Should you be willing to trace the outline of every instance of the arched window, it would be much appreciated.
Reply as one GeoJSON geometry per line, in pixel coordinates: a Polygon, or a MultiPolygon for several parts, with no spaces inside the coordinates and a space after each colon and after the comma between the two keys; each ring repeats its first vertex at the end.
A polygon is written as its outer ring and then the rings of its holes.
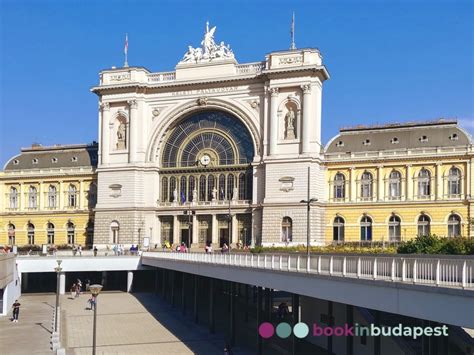
{"type": "Polygon", "coordinates": [[[182,176],[180,180],[180,193],[179,200],[180,198],[180,203],[184,203],[186,202],[187,190],[187,180],[186,176],[182,176]]]}
{"type": "Polygon", "coordinates": [[[8,241],[9,245],[14,245],[16,244],[15,231],[15,225],[14,225],[10,223],[8,226],[8,241]]]}
{"type": "Polygon", "coordinates": [[[77,189],[75,185],[71,184],[68,189],[68,206],[71,207],[77,207],[77,189]]]}
{"type": "Polygon", "coordinates": [[[361,230],[361,241],[371,241],[372,239],[372,219],[367,216],[363,216],[361,220],[360,226],[361,230]]]}
{"type": "MultiPolygon", "coordinates": [[[[175,190],[177,190],[176,187],[176,179],[173,175],[170,179],[169,188],[169,198],[170,202],[175,202],[175,190]]],[[[176,198],[177,200],[177,195],[176,198]]]]}
{"type": "Polygon", "coordinates": [[[95,183],[91,183],[89,186],[88,195],[87,197],[88,205],[89,208],[94,208],[97,202],[97,186],[95,183]]]}
{"type": "Polygon", "coordinates": [[[70,244],[75,244],[75,226],[72,222],[68,222],[67,225],[66,232],[67,230],[67,243],[70,244]]]}
{"type": "Polygon", "coordinates": [[[339,199],[344,199],[345,197],[345,178],[343,174],[341,173],[337,173],[334,178],[334,199],[338,200],[339,199]]]}
{"type": "Polygon", "coordinates": [[[430,218],[426,215],[422,214],[418,219],[418,224],[417,222],[418,227],[418,231],[417,235],[420,236],[429,236],[430,234],[430,218]]]}
{"type": "Polygon", "coordinates": [[[28,223],[27,228],[27,236],[28,244],[30,245],[34,245],[35,243],[35,228],[33,224],[32,223],[28,223]]]}
{"type": "Polygon", "coordinates": [[[233,198],[234,180],[234,176],[233,174],[229,174],[227,177],[227,199],[229,199],[229,200],[233,198]]]}
{"type": "Polygon", "coordinates": [[[424,169],[421,169],[418,175],[418,197],[421,198],[429,198],[431,194],[431,174],[428,169],[422,168],[424,169]]]}
{"type": "Polygon", "coordinates": [[[373,178],[371,173],[369,172],[365,172],[362,174],[361,181],[361,198],[364,199],[372,199],[373,193],[373,178]]]}
{"type": "Polygon", "coordinates": [[[31,209],[36,209],[37,207],[37,191],[36,187],[32,186],[30,186],[28,192],[28,207],[31,209]]]}
{"type": "Polygon", "coordinates": [[[50,244],[54,244],[55,242],[54,238],[55,234],[54,229],[54,224],[50,223],[48,223],[47,226],[47,243],[50,244]]]}
{"type": "Polygon", "coordinates": [[[215,178],[213,175],[209,175],[208,178],[208,201],[212,201],[213,197],[213,191],[215,187],[215,178]]]}
{"type": "Polygon", "coordinates": [[[110,224],[111,232],[111,243],[114,244],[118,244],[119,242],[119,223],[116,221],[112,221],[111,226],[110,224]]]}
{"type": "Polygon", "coordinates": [[[287,243],[292,241],[292,219],[289,217],[284,217],[282,221],[281,230],[281,241],[287,243]]]}
{"type": "Polygon", "coordinates": [[[18,207],[18,190],[14,187],[10,187],[9,202],[10,209],[17,209],[18,207]]]}
{"type": "Polygon", "coordinates": [[[196,188],[195,182],[195,178],[194,176],[190,176],[189,179],[188,197],[188,201],[194,201],[193,197],[194,195],[194,191],[196,188]]]}
{"type": "Polygon", "coordinates": [[[226,179],[224,174],[220,174],[219,179],[219,200],[224,200],[225,198],[225,181],[226,179]]]}
{"type": "Polygon", "coordinates": [[[449,170],[448,181],[448,195],[451,197],[458,197],[461,193],[461,173],[459,169],[455,167],[453,167],[449,170]]]}
{"type": "Polygon", "coordinates": [[[167,177],[163,177],[161,181],[162,182],[161,191],[162,192],[161,201],[164,202],[168,201],[169,196],[168,191],[168,179],[167,177]]]}
{"type": "Polygon", "coordinates": [[[56,208],[57,206],[57,189],[54,185],[50,185],[48,188],[48,208],[56,208]]]}
{"type": "Polygon", "coordinates": [[[333,241],[339,242],[340,241],[344,241],[344,219],[341,217],[337,217],[334,219],[333,226],[333,241]]]}
{"type": "Polygon", "coordinates": [[[392,199],[399,199],[401,196],[401,176],[400,172],[394,170],[390,173],[389,178],[389,198],[392,199]]]}
{"type": "Polygon", "coordinates": [[[389,240],[392,241],[400,241],[401,239],[401,221],[399,217],[394,215],[392,215],[389,220],[388,226],[389,230],[389,240]]]}
{"type": "Polygon", "coordinates": [[[199,201],[206,201],[206,177],[205,175],[201,175],[199,179],[199,201]]]}
{"type": "Polygon", "coordinates": [[[244,173],[240,173],[238,179],[238,199],[241,200],[245,200],[246,198],[246,180],[245,175],[244,173]]]}
{"type": "Polygon", "coordinates": [[[451,214],[448,219],[448,237],[456,237],[461,236],[461,220],[459,216],[455,214],[451,214]]]}

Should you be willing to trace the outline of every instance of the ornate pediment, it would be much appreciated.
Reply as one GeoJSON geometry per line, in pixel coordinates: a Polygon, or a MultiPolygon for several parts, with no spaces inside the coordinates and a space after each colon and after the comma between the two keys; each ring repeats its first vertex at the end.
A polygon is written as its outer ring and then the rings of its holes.
{"type": "Polygon", "coordinates": [[[209,28],[209,22],[206,22],[206,31],[203,38],[201,42],[201,47],[195,48],[191,46],[188,46],[188,50],[183,57],[179,64],[183,64],[204,63],[214,61],[219,61],[231,59],[234,59],[234,54],[230,48],[230,45],[226,45],[223,41],[218,44],[215,42],[214,35],[216,30],[216,26],[209,28]]]}

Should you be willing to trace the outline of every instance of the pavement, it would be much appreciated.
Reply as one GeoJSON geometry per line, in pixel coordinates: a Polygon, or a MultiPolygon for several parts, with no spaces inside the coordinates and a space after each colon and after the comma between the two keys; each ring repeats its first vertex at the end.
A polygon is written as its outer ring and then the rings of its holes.
{"type": "Polygon", "coordinates": [[[6,317],[0,317],[0,353],[8,355],[33,354],[54,354],[50,349],[50,341],[52,325],[52,320],[55,303],[55,295],[51,294],[38,294],[34,295],[23,295],[18,299],[21,304],[18,324],[10,321],[11,315],[11,311],[6,317]]]}

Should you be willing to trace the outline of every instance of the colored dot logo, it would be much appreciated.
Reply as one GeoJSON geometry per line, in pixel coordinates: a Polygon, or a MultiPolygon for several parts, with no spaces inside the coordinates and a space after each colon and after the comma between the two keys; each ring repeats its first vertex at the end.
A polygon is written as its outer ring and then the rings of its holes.
{"type": "Polygon", "coordinates": [[[280,338],[284,339],[289,337],[293,331],[294,336],[301,339],[307,337],[309,333],[309,328],[307,324],[301,322],[296,324],[293,328],[289,323],[283,322],[278,324],[275,329],[273,325],[268,322],[263,322],[259,327],[259,333],[262,338],[267,339],[272,337],[275,333],[280,338]]]}
{"type": "Polygon", "coordinates": [[[274,328],[272,324],[267,322],[263,322],[259,327],[259,333],[261,337],[267,339],[272,337],[274,333],[274,328]]]}

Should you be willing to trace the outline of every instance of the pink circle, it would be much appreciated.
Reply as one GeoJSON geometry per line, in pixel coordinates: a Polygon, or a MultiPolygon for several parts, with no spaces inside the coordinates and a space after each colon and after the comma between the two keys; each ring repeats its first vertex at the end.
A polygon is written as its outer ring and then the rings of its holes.
{"type": "Polygon", "coordinates": [[[274,332],[274,328],[272,324],[267,322],[263,322],[259,327],[259,333],[261,337],[267,339],[273,336],[274,332]]]}

